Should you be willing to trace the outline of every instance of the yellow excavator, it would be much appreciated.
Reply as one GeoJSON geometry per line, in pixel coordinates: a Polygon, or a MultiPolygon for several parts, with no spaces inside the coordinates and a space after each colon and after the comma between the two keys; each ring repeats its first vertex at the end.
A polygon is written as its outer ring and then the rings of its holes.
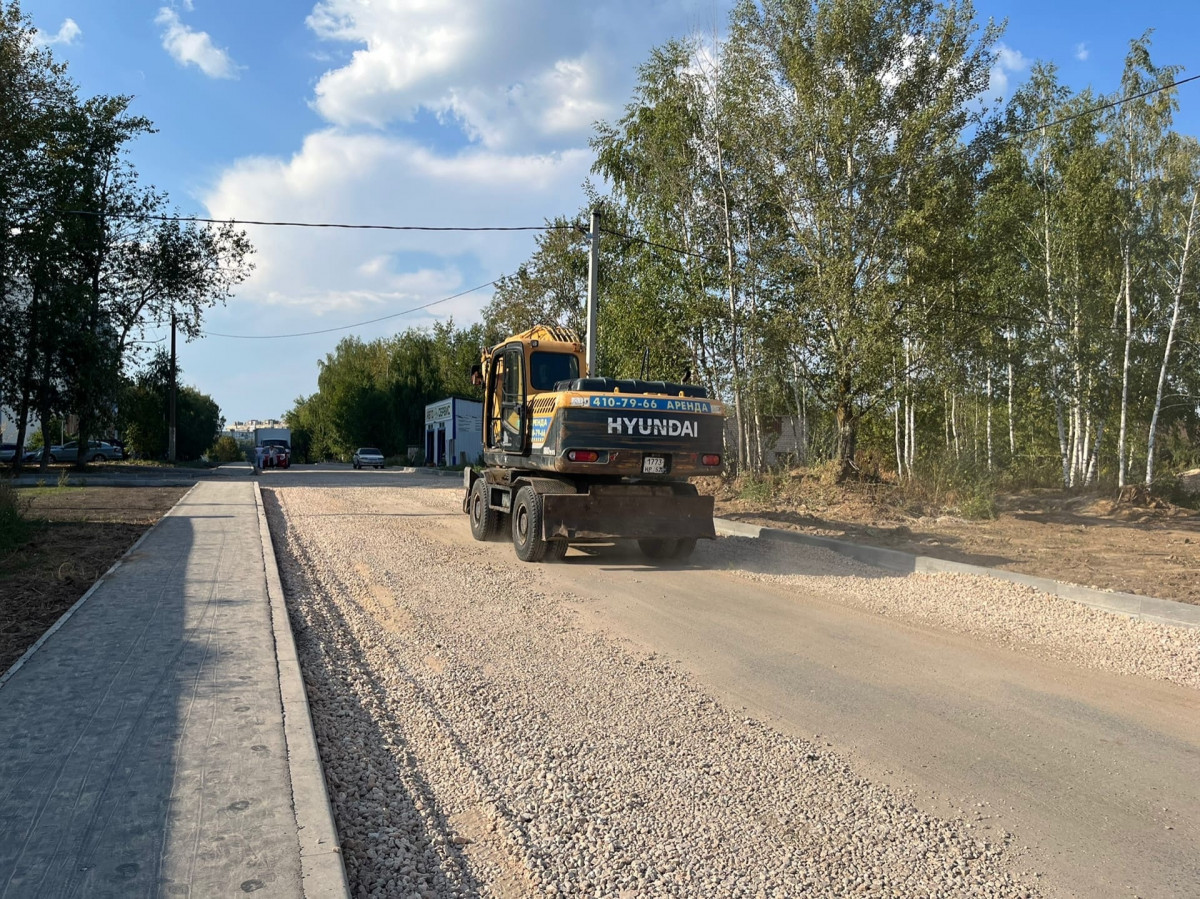
{"type": "Polygon", "coordinates": [[[509,528],[517,557],[528,562],[561,559],[570,545],[635,538],[643,554],[652,559],[685,560],[700,538],[714,538],[713,498],[699,494],[688,478],[721,472],[725,410],[700,385],[587,376],[585,348],[573,331],[544,324],[515,335],[485,352],[472,374],[484,389],[483,436],[483,472],[466,469],[464,506],[474,538],[483,542],[509,528]]]}

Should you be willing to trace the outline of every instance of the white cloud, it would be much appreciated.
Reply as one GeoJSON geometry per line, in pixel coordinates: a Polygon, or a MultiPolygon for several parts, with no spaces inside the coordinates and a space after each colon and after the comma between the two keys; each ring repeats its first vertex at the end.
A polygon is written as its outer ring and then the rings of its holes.
{"type": "Polygon", "coordinates": [[[1008,95],[1010,84],[1009,74],[1018,74],[1029,69],[1031,61],[1020,52],[1001,43],[997,45],[997,51],[996,62],[991,71],[989,87],[992,95],[996,97],[1004,97],[1008,95]]]}
{"type": "Polygon", "coordinates": [[[1075,50],[1075,58],[1080,61],[1086,61],[1089,57],[1089,51],[1086,43],[1082,42],[1076,45],[1075,50]]]}
{"type": "MultiPolygon", "coordinates": [[[[359,0],[321,0],[307,21],[311,29],[324,40],[356,47],[347,63],[324,74],[315,88],[314,108],[332,124],[376,127],[409,120],[423,107],[458,125],[467,136],[489,147],[531,147],[585,137],[593,121],[617,114],[626,100],[634,71],[652,45],[711,24],[692,16],[690,0],[647,5],[639,0],[609,0],[600,4],[565,3],[560,0],[510,0],[502,4],[484,0],[364,3],[359,0]]],[[[710,5],[709,17],[723,15],[710,5]]]]}
{"type": "MultiPolygon", "coordinates": [[[[548,217],[576,212],[583,200],[580,187],[592,159],[586,150],[512,156],[478,148],[451,156],[439,155],[410,141],[375,134],[353,135],[333,129],[310,135],[292,159],[256,158],[243,160],[225,172],[204,201],[212,217],[249,219],[447,226],[539,225],[548,217]]],[[[257,306],[304,308],[306,314],[324,316],[332,312],[361,313],[366,317],[426,303],[509,272],[533,250],[531,232],[404,232],[320,229],[248,228],[257,251],[255,273],[238,294],[257,306]]],[[[432,310],[424,319],[441,318],[449,309],[460,319],[476,320],[486,295],[432,310]]]]}
{"type": "Polygon", "coordinates": [[[210,36],[205,32],[192,30],[181,21],[176,11],[168,7],[161,7],[154,22],[164,27],[162,45],[180,65],[194,65],[211,78],[231,79],[237,77],[239,69],[226,51],[214,45],[210,36]]]}
{"type": "MultiPolygon", "coordinates": [[[[537,225],[556,215],[574,215],[585,202],[582,186],[594,157],[587,145],[595,119],[619,117],[651,48],[695,30],[705,35],[724,23],[730,0],[603,0],[591,4],[545,0],[318,0],[307,22],[333,62],[314,88],[312,106],[330,125],[307,136],[292,157],[242,158],[223,172],[201,200],[216,218],[448,226],[537,225]]],[[[535,232],[395,232],[245,226],[256,249],[254,274],[225,309],[211,310],[206,329],[212,333],[275,335],[335,328],[421,307],[512,272],[534,251],[535,232]]],[[[284,341],[203,340],[189,347],[185,370],[201,373],[230,417],[281,413],[296,396],[315,391],[319,360],[349,333],[367,340],[452,317],[459,325],[477,322],[493,291],[488,288],[403,316],[343,331],[284,341]]]]}
{"type": "Polygon", "coordinates": [[[83,32],[73,19],[66,18],[55,35],[49,36],[40,31],[36,31],[35,42],[38,46],[71,45],[83,32]]]}

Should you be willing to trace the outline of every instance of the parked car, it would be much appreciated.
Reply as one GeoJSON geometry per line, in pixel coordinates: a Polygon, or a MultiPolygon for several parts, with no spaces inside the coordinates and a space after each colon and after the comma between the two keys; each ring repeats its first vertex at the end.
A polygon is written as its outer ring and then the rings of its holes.
{"type": "Polygon", "coordinates": [[[0,463],[4,463],[11,462],[15,457],[18,448],[16,444],[8,443],[2,443],[0,446],[0,463]]]}
{"type": "Polygon", "coordinates": [[[264,468],[281,468],[286,469],[290,467],[290,451],[286,446],[280,445],[268,444],[263,446],[263,458],[262,463],[264,468]]]}
{"type": "MultiPolygon", "coordinates": [[[[124,454],[120,447],[103,441],[90,441],[85,457],[86,462],[103,462],[122,459],[124,454]]],[[[49,463],[61,462],[75,463],[78,459],[79,447],[79,441],[70,441],[61,445],[51,445],[49,452],[49,463]]],[[[43,450],[39,448],[25,453],[22,461],[29,462],[39,462],[43,454],[43,450]]]]}
{"type": "Polygon", "coordinates": [[[353,468],[358,469],[369,466],[379,469],[383,469],[385,464],[385,458],[379,449],[371,447],[359,447],[352,456],[353,468]]]}

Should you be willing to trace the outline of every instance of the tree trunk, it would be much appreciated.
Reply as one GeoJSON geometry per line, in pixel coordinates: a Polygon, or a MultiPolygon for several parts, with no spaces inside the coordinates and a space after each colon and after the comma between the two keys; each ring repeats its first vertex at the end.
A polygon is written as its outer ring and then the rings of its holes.
{"type": "Polygon", "coordinates": [[[1098,427],[1084,482],[1086,486],[1091,486],[1095,484],[1098,470],[1098,461],[1100,450],[1101,442],[1104,430],[1104,423],[1102,420],[1098,427]]]}
{"type": "Polygon", "coordinates": [[[901,445],[901,433],[900,420],[901,402],[897,400],[894,407],[894,439],[898,479],[904,479],[904,460],[901,445]]]}
{"type": "Polygon", "coordinates": [[[1153,481],[1156,447],[1156,432],[1173,344],[1179,317],[1193,229],[1197,200],[1200,195],[1200,190],[1195,190],[1189,214],[1176,284],[1174,289],[1172,315],[1169,327],[1157,384],[1155,401],[1148,435],[1145,486],[1150,487],[1153,481]]]}
{"type": "Polygon", "coordinates": [[[1010,464],[1015,463],[1016,453],[1014,412],[1014,368],[1012,360],[1012,352],[1010,343],[1007,365],[1007,400],[1008,428],[1010,451],[1010,464]]]}
{"type": "Polygon", "coordinates": [[[956,460],[960,458],[961,454],[960,440],[957,419],[956,392],[951,392],[951,404],[950,411],[954,454],[956,460]]]}
{"type": "Polygon", "coordinates": [[[1120,418],[1117,450],[1118,460],[1118,487],[1124,487],[1126,483],[1126,453],[1128,430],[1128,397],[1131,362],[1131,352],[1133,328],[1131,294],[1131,272],[1130,251],[1126,246],[1124,254],[1123,267],[1125,322],[1124,355],[1122,368],[1120,418]]]}
{"type": "Polygon", "coordinates": [[[1068,439],[1063,419],[1061,400],[1055,399],[1055,413],[1060,450],[1060,456],[1062,465],[1063,485],[1069,489],[1071,485],[1070,454],[1068,448],[1068,439]]]}
{"type": "Polygon", "coordinates": [[[986,452],[987,468],[990,473],[993,469],[993,464],[994,460],[993,453],[992,424],[992,398],[993,388],[990,364],[987,371],[986,386],[986,397],[987,401],[986,418],[986,452]]]}
{"type": "Polygon", "coordinates": [[[836,452],[839,465],[839,480],[846,480],[855,469],[855,458],[858,420],[853,406],[852,385],[850,378],[844,375],[838,380],[838,393],[835,404],[835,420],[837,428],[837,445],[836,452]]]}
{"type": "Polygon", "coordinates": [[[41,342],[40,329],[40,288],[34,283],[30,299],[30,323],[26,343],[26,354],[22,369],[18,410],[16,445],[12,467],[15,473],[19,473],[23,465],[23,454],[27,436],[28,417],[33,397],[33,375],[37,365],[38,348],[41,342]]]}

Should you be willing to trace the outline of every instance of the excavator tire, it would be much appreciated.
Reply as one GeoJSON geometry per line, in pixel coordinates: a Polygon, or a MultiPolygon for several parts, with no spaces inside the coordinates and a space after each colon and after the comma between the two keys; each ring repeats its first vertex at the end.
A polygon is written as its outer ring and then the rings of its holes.
{"type": "Polygon", "coordinates": [[[529,563],[542,561],[549,543],[542,536],[542,498],[531,486],[525,485],[518,490],[511,514],[513,544],[518,558],[529,563]]]}
{"type": "Polygon", "coordinates": [[[472,536],[478,541],[486,541],[495,534],[498,528],[498,512],[489,508],[486,493],[486,481],[482,478],[478,478],[472,487],[469,502],[469,514],[472,536]]]}

